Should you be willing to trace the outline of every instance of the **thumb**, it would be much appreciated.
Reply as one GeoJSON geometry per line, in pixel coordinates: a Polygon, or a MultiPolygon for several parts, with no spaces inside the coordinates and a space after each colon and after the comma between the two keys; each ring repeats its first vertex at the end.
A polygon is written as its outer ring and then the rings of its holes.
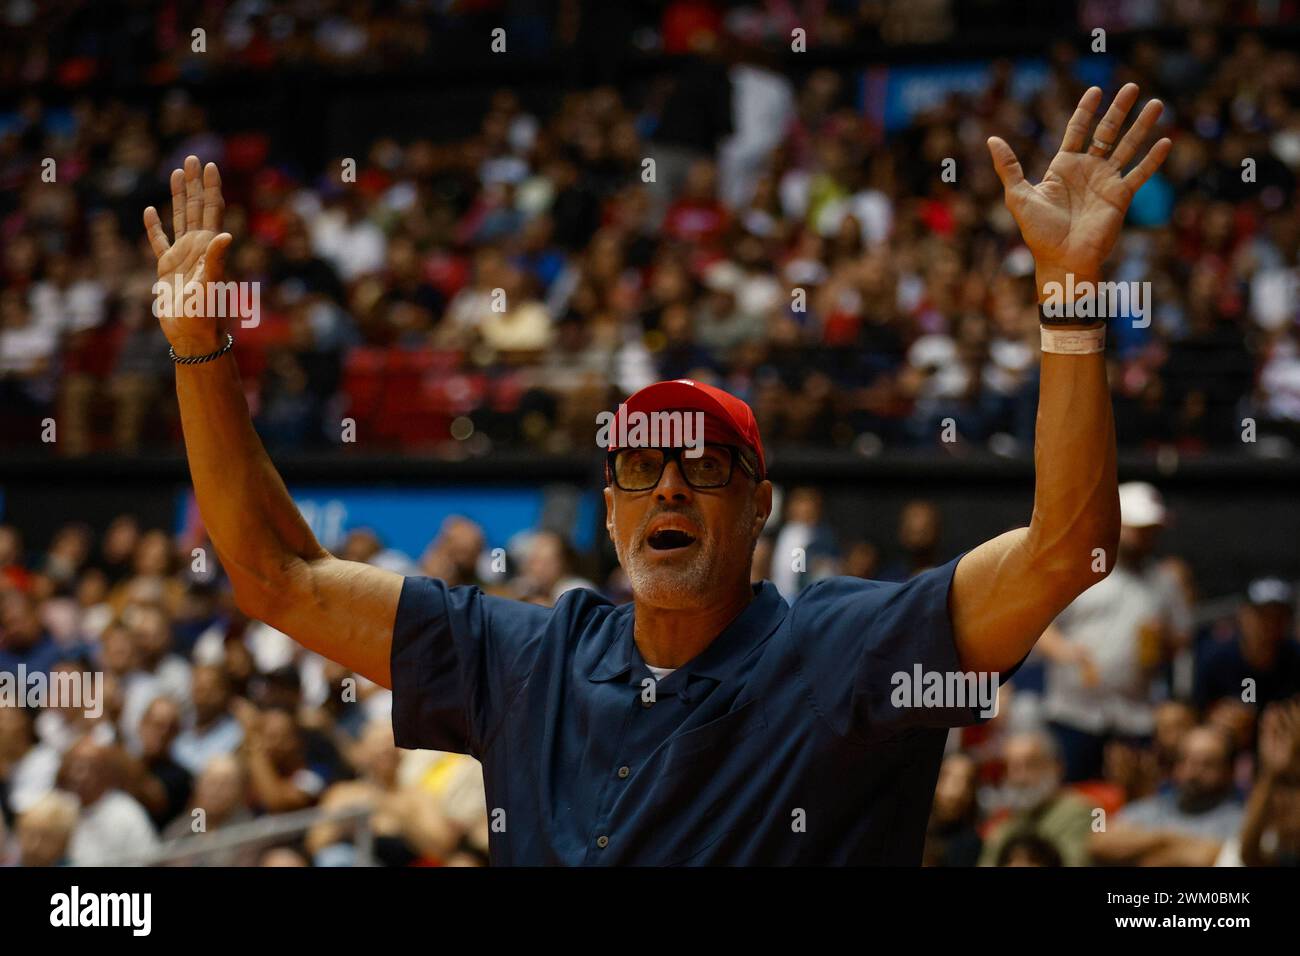
{"type": "Polygon", "coordinates": [[[213,238],[209,243],[203,255],[204,269],[204,276],[206,280],[214,281],[221,279],[224,274],[224,263],[227,252],[233,241],[233,235],[223,232],[213,238]]]}
{"type": "Polygon", "coordinates": [[[1005,189],[1009,193],[1021,185],[1025,181],[1022,169],[1011,147],[1001,137],[993,136],[987,140],[987,145],[992,158],[995,170],[1005,189]]]}

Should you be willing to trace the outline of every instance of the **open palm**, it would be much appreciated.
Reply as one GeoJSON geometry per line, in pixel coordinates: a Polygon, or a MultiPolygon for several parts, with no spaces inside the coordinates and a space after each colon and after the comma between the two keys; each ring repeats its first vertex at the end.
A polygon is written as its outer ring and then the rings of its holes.
{"type": "Polygon", "coordinates": [[[196,349],[202,351],[218,339],[218,318],[204,315],[186,316],[184,306],[185,286],[220,281],[224,273],[224,259],[232,239],[229,233],[220,232],[224,204],[219,171],[213,162],[202,169],[199,159],[192,155],[186,158],[184,168],[172,171],[170,183],[173,205],[174,240],[169,243],[156,208],[150,206],[144,212],[144,223],[151,247],[157,258],[157,276],[169,289],[162,294],[170,300],[158,316],[164,332],[178,354],[193,354],[196,349]],[[174,292],[177,275],[182,292],[178,297],[174,292]]]}
{"type": "Polygon", "coordinates": [[[1103,92],[1094,86],[1083,95],[1066,129],[1062,145],[1039,184],[1030,186],[1013,151],[1004,140],[992,136],[987,143],[1005,192],[1005,200],[1041,273],[1052,276],[1069,272],[1088,280],[1095,278],[1115,243],[1132,197],[1166,159],[1172,144],[1167,138],[1159,140],[1127,175],[1122,171],[1145,141],[1164,108],[1158,100],[1149,101],[1124,137],[1116,141],[1125,119],[1138,97],[1138,86],[1129,83],[1120,90],[1091,137],[1089,131],[1103,92]]]}

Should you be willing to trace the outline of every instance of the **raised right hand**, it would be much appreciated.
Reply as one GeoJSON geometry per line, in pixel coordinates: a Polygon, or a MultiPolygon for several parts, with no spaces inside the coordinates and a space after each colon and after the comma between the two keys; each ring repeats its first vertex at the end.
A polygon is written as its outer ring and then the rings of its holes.
{"type": "Polygon", "coordinates": [[[223,278],[225,256],[233,238],[229,233],[219,232],[224,208],[219,171],[214,163],[208,163],[200,175],[200,160],[192,155],[186,158],[184,168],[173,170],[170,180],[173,206],[174,240],[169,244],[156,209],[150,205],[144,212],[144,224],[151,247],[157,258],[157,276],[169,288],[161,294],[166,303],[155,303],[155,312],[167,338],[179,356],[203,355],[217,350],[225,342],[221,319],[201,314],[186,317],[184,307],[185,287],[195,282],[202,284],[219,281],[223,278]],[[181,296],[175,294],[177,274],[180,278],[181,296]]]}

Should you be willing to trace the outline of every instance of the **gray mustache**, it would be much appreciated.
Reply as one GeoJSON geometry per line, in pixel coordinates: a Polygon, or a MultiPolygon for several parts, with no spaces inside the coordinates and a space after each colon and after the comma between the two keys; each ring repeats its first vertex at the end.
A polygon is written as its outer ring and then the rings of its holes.
{"type": "Polygon", "coordinates": [[[701,515],[693,509],[660,508],[647,516],[643,521],[637,532],[637,540],[639,544],[645,541],[647,528],[654,520],[663,515],[672,515],[684,517],[690,520],[700,528],[703,536],[706,528],[701,515]]]}

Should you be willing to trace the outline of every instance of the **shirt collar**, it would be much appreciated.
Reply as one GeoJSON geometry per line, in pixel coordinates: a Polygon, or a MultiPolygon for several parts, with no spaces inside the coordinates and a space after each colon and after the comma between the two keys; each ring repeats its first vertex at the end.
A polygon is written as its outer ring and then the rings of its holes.
{"type": "MultiPolygon", "coordinates": [[[[770,580],[754,585],[755,597],[735,619],[698,655],[679,669],[691,678],[701,677],[720,682],[733,672],[752,650],[765,641],[782,621],[788,609],[787,603],[770,580]]],[[[590,681],[607,681],[624,675],[641,659],[634,642],[634,613],[629,612],[619,624],[616,635],[589,674],[590,681]]]]}

